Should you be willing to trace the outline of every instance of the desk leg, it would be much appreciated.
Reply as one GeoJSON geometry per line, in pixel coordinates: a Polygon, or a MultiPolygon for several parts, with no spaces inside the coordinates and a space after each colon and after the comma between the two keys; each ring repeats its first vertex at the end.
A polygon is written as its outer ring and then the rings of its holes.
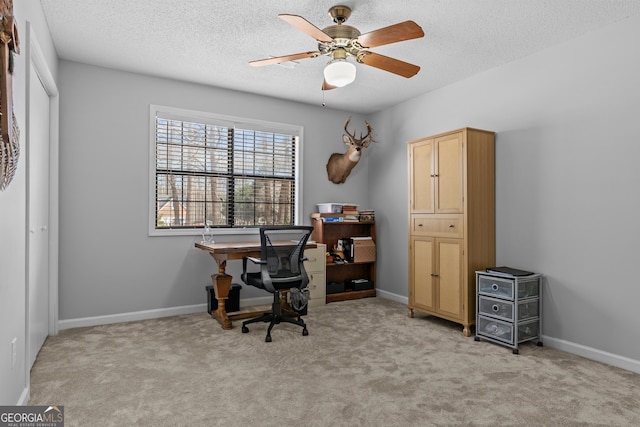
{"type": "Polygon", "coordinates": [[[226,301],[228,298],[232,280],[232,276],[225,274],[226,261],[222,261],[219,265],[219,270],[218,274],[214,274],[211,276],[216,298],[218,302],[218,306],[216,310],[211,312],[211,316],[219,322],[224,330],[232,329],[232,323],[226,312],[225,305],[226,301]]]}

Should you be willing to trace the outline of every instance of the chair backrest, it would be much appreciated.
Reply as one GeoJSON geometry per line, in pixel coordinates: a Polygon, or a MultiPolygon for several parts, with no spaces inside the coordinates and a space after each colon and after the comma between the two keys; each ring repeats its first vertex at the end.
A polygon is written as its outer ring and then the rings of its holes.
{"type": "Polygon", "coordinates": [[[303,263],[305,247],[314,227],[308,226],[260,227],[261,251],[261,258],[264,263],[262,267],[262,278],[264,282],[270,282],[275,289],[289,288],[294,287],[301,288],[306,287],[309,281],[303,263]]]}

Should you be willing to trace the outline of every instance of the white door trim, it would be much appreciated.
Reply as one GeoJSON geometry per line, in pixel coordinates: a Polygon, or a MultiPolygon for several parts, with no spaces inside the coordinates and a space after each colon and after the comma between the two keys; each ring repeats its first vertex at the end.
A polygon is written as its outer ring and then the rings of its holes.
{"type": "MultiPolygon", "coordinates": [[[[50,184],[49,229],[49,308],[49,335],[57,335],[58,331],[58,266],[59,212],[59,94],[57,86],[40,46],[29,22],[27,20],[28,48],[27,78],[32,71],[36,73],[50,99],[50,175],[49,180],[50,184]]],[[[29,94],[27,90],[27,101],[29,94]]]]}

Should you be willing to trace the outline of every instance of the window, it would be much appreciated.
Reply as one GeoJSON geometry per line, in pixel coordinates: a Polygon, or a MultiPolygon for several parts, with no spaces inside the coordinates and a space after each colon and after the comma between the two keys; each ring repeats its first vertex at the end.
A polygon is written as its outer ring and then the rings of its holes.
{"type": "Polygon", "coordinates": [[[211,228],[229,229],[271,225],[296,225],[300,195],[299,167],[301,127],[283,124],[262,122],[151,105],[151,115],[152,163],[150,233],[156,235],[168,230],[175,234],[192,234],[195,230],[199,233],[207,222],[211,228]]]}

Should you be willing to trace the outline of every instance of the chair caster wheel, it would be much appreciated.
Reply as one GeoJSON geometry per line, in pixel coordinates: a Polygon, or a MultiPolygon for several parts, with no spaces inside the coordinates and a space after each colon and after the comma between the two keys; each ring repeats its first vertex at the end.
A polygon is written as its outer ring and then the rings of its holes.
{"type": "Polygon", "coordinates": [[[267,337],[266,335],[265,342],[272,342],[272,339],[270,335],[268,335],[267,337]]]}
{"type": "Polygon", "coordinates": [[[304,336],[308,336],[309,334],[308,330],[305,327],[302,332],[303,337],[304,336]]]}
{"type": "Polygon", "coordinates": [[[249,331],[248,327],[247,327],[243,325],[242,328],[242,333],[248,333],[249,331]]]}

